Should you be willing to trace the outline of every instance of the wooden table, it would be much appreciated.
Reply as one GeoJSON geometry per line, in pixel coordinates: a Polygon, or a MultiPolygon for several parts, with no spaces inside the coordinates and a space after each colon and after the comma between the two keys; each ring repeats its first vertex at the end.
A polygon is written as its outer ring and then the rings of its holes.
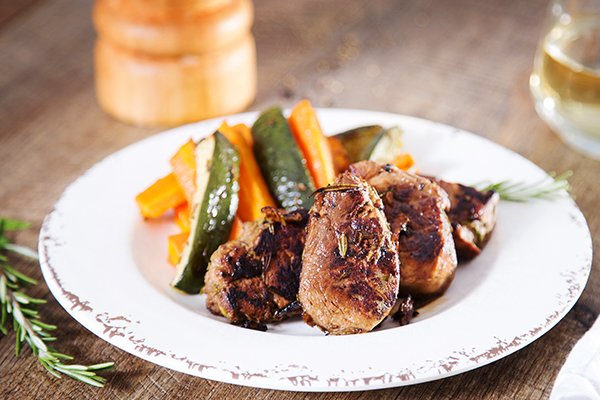
{"type": "MultiPolygon", "coordinates": [[[[450,124],[479,134],[520,153],[548,171],[573,170],[573,193],[588,221],[595,242],[594,251],[600,250],[599,163],[569,150],[535,114],[528,88],[528,78],[546,4],[544,0],[373,1],[299,1],[257,0],[255,29],[258,51],[259,92],[252,109],[261,109],[274,103],[289,106],[306,96],[317,106],[373,109],[408,114],[450,124]]],[[[124,125],[106,116],[95,103],[92,61],[94,34],[90,19],[91,0],[0,0],[0,215],[30,220],[34,228],[16,236],[20,243],[35,247],[41,222],[65,187],[85,170],[114,151],[159,131],[124,125]]],[[[592,324],[600,310],[600,263],[596,262],[585,292],[573,310],[550,332],[526,348],[495,363],[455,377],[408,387],[361,393],[294,393],[253,389],[196,378],[161,368],[119,350],[85,330],[57,304],[43,283],[33,291],[50,302],[43,308],[45,319],[60,326],[58,347],[87,363],[114,360],[118,366],[105,389],[95,389],[67,379],[55,380],[39,366],[28,350],[17,360],[13,350],[14,336],[0,337],[0,398],[74,398],[147,399],[153,398],[260,399],[356,399],[363,398],[452,399],[535,399],[548,397],[557,374],[572,346],[592,324]]],[[[24,261],[18,267],[40,279],[38,266],[24,261]]]]}

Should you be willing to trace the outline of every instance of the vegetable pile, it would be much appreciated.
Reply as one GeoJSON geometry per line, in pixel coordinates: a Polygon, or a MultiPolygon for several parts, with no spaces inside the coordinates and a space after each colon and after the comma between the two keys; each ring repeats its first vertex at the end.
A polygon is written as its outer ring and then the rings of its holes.
{"type": "Polygon", "coordinates": [[[273,206],[286,209],[311,208],[313,191],[331,183],[339,172],[344,171],[351,162],[367,159],[394,164],[405,171],[415,164],[410,154],[402,152],[401,133],[400,128],[385,129],[378,125],[358,128],[329,137],[324,134],[315,111],[308,100],[302,100],[293,109],[287,119],[279,106],[264,110],[251,128],[243,124],[231,126],[224,122],[214,133],[197,143],[191,140],[183,144],[170,160],[172,172],[159,179],[135,198],[144,219],[157,218],[170,211],[181,232],[168,237],[168,261],[178,269],[172,285],[185,293],[196,294],[203,288],[205,274],[210,257],[220,244],[240,236],[243,223],[260,219],[262,207],[273,206]]]}

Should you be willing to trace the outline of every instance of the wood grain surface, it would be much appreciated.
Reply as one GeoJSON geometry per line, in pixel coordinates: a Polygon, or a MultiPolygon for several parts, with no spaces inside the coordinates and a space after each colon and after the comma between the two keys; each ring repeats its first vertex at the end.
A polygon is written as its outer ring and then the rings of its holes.
{"type": "MultiPolygon", "coordinates": [[[[251,109],[260,109],[275,103],[289,106],[306,96],[317,106],[373,109],[413,115],[449,124],[475,132],[517,152],[549,171],[573,170],[573,194],[587,219],[598,253],[600,234],[600,163],[569,150],[535,114],[528,88],[528,77],[547,2],[543,0],[455,0],[299,1],[255,0],[259,83],[258,96],[251,109]]],[[[161,130],[127,126],[103,115],[94,98],[92,51],[95,37],[90,18],[92,1],[79,0],[0,1],[0,215],[30,220],[34,227],[16,236],[20,243],[35,247],[41,222],[65,187],[92,165],[112,152],[161,130]]],[[[33,291],[50,302],[43,308],[45,319],[60,326],[58,347],[87,363],[114,360],[117,366],[105,388],[97,389],[66,379],[55,379],[42,369],[28,350],[18,359],[13,353],[14,335],[0,337],[0,399],[140,399],[177,398],[230,399],[547,399],[555,378],[569,351],[600,313],[600,265],[596,259],[586,290],[573,310],[549,333],[520,351],[490,365],[450,378],[412,386],[371,392],[339,393],[295,393],[254,389],[195,378],[159,367],[116,349],[83,328],[58,305],[43,283],[33,291]]],[[[36,277],[41,277],[37,264],[22,262],[16,265],[36,277]]]]}

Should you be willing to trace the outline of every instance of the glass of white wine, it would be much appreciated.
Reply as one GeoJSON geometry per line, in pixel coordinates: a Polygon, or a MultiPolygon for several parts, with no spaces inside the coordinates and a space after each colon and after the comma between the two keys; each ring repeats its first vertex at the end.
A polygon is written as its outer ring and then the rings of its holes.
{"type": "Polygon", "coordinates": [[[535,102],[537,112],[560,136],[567,144],[589,156],[600,160],[600,0],[551,0],[545,28],[536,53],[533,72],[530,78],[530,86],[535,102]]]}

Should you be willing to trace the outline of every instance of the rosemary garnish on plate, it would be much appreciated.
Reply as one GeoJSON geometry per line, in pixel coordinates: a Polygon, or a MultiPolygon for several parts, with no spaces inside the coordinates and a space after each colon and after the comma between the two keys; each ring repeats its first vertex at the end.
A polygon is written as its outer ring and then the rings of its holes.
{"type": "Polygon", "coordinates": [[[11,243],[5,233],[28,228],[29,224],[22,221],[0,218],[0,332],[4,335],[8,334],[7,322],[12,316],[12,325],[16,336],[15,349],[17,357],[21,354],[23,342],[28,345],[42,366],[55,377],[60,378],[61,374],[97,387],[103,387],[107,378],[97,375],[98,371],[110,369],[115,363],[110,362],[87,366],[63,363],[63,361],[74,360],[72,356],[60,353],[46,344],[57,339],[49,333],[58,327],[41,321],[37,305],[46,303],[46,300],[29,296],[25,292],[26,288],[37,284],[36,280],[20,272],[10,265],[7,255],[10,252],[36,260],[38,259],[37,254],[32,249],[11,243]]]}
{"type": "Polygon", "coordinates": [[[497,183],[482,183],[475,186],[481,191],[493,190],[497,192],[503,200],[519,202],[524,202],[533,199],[554,199],[562,195],[564,191],[569,192],[570,190],[568,179],[573,174],[570,170],[558,175],[550,172],[550,176],[535,182],[525,182],[505,180],[497,183]]]}

